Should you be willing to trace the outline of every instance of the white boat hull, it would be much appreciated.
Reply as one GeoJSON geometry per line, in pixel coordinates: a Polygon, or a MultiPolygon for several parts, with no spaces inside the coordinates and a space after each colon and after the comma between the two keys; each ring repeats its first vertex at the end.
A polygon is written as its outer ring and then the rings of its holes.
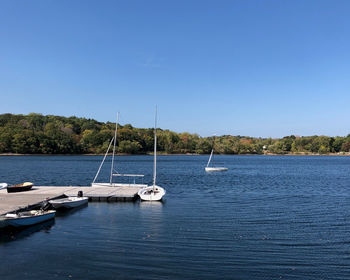
{"type": "Polygon", "coordinates": [[[160,201],[166,193],[166,192],[162,187],[156,186],[150,186],[143,188],[138,191],[138,194],[141,199],[141,200],[148,201],[160,201]]]}
{"type": "Polygon", "coordinates": [[[49,202],[55,209],[64,208],[73,208],[81,206],[89,202],[87,197],[69,197],[67,198],[58,199],[54,200],[50,200],[49,202]]]}
{"type": "Polygon", "coordinates": [[[6,189],[8,185],[7,183],[0,183],[0,189],[6,189]]]}
{"type": "Polygon", "coordinates": [[[205,171],[208,172],[219,172],[226,171],[229,169],[225,167],[205,167],[205,171]]]}
{"type": "Polygon", "coordinates": [[[6,216],[7,220],[7,224],[16,227],[28,226],[44,222],[45,221],[52,219],[55,217],[56,211],[54,210],[49,210],[44,212],[39,210],[34,210],[26,212],[25,212],[18,214],[7,214],[6,216]]]}

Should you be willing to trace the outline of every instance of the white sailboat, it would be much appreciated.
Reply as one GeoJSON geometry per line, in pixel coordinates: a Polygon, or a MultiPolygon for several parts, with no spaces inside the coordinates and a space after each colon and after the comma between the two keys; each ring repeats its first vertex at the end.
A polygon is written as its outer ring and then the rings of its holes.
{"type": "Polygon", "coordinates": [[[157,108],[156,110],[155,118],[154,137],[154,158],[153,179],[153,184],[152,186],[148,186],[138,191],[138,194],[143,201],[160,201],[162,198],[166,193],[165,189],[161,187],[156,185],[156,164],[157,148],[156,150],[157,142],[156,130],[157,128],[157,108]]]}
{"type": "Polygon", "coordinates": [[[205,171],[208,172],[216,172],[227,171],[228,169],[229,168],[223,167],[210,167],[209,165],[211,161],[213,154],[214,148],[213,148],[210,155],[207,165],[205,168],[205,171]]]}
{"type": "Polygon", "coordinates": [[[126,187],[124,186],[143,188],[148,186],[146,184],[142,184],[136,183],[136,178],[142,178],[143,180],[144,175],[140,174],[122,174],[118,173],[115,169],[115,155],[116,145],[117,133],[119,117],[119,111],[117,114],[117,119],[116,123],[115,134],[113,138],[111,140],[109,144],[108,148],[100,165],[92,183],[91,182],[91,186],[108,187],[126,187]],[[100,183],[96,182],[97,179],[105,160],[109,152],[109,151],[112,144],[113,142],[113,149],[111,166],[110,173],[110,178],[109,182],[104,182],[100,183]],[[127,177],[133,180],[126,183],[114,183],[113,181],[113,177],[127,177]]]}

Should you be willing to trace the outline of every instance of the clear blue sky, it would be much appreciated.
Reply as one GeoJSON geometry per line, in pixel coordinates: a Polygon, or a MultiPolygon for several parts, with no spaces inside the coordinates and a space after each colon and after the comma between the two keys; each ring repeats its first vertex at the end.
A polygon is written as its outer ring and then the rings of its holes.
{"type": "Polygon", "coordinates": [[[130,123],[136,127],[153,127],[155,104],[159,109],[159,127],[180,132],[186,131],[204,136],[225,134],[270,137],[279,137],[289,135],[347,135],[350,130],[350,1],[295,0],[257,1],[220,0],[132,1],[44,0],[26,1],[0,0],[0,113],[26,114],[31,112],[91,118],[101,121],[115,121],[116,112],[121,111],[121,124],[130,123]]]}

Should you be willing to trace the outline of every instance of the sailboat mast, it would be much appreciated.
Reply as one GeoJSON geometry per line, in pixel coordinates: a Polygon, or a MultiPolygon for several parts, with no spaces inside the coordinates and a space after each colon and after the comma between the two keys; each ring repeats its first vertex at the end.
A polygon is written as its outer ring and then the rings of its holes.
{"type": "Polygon", "coordinates": [[[213,154],[213,150],[215,149],[212,149],[210,156],[208,161],[207,166],[208,167],[212,157],[213,154]]]}
{"type": "Polygon", "coordinates": [[[157,108],[156,106],[155,119],[154,136],[154,162],[153,179],[153,187],[155,187],[156,183],[156,157],[157,149],[156,151],[157,141],[156,131],[157,129],[157,108]]]}
{"type": "Polygon", "coordinates": [[[116,145],[117,131],[118,124],[119,118],[119,112],[117,112],[117,116],[115,132],[114,141],[113,149],[112,160],[111,166],[110,179],[110,185],[112,185],[112,181],[114,166],[115,149],[116,145]]]}
{"type": "Polygon", "coordinates": [[[213,144],[211,153],[208,161],[207,166],[208,167],[212,158],[214,149],[215,141],[215,133],[213,139],[213,144]]]}

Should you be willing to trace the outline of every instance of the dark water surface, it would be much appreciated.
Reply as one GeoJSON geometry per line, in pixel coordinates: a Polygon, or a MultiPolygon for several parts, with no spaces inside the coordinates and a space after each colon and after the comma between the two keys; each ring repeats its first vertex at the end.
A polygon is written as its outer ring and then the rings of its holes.
{"type": "MultiPolygon", "coordinates": [[[[350,279],[350,157],[294,156],[216,156],[214,160],[229,168],[226,173],[208,174],[203,172],[208,156],[159,156],[158,183],[168,191],[164,203],[90,203],[87,207],[58,215],[54,221],[11,234],[0,235],[0,279],[350,279]]],[[[37,185],[90,185],[102,158],[101,156],[28,156],[24,157],[0,157],[0,182],[16,183],[30,180],[37,185]]],[[[150,183],[152,178],[152,156],[118,156],[117,168],[122,172],[146,174],[145,183],[150,183]]],[[[106,165],[101,176],[107,179],[110,166],[106,165]]]]}

